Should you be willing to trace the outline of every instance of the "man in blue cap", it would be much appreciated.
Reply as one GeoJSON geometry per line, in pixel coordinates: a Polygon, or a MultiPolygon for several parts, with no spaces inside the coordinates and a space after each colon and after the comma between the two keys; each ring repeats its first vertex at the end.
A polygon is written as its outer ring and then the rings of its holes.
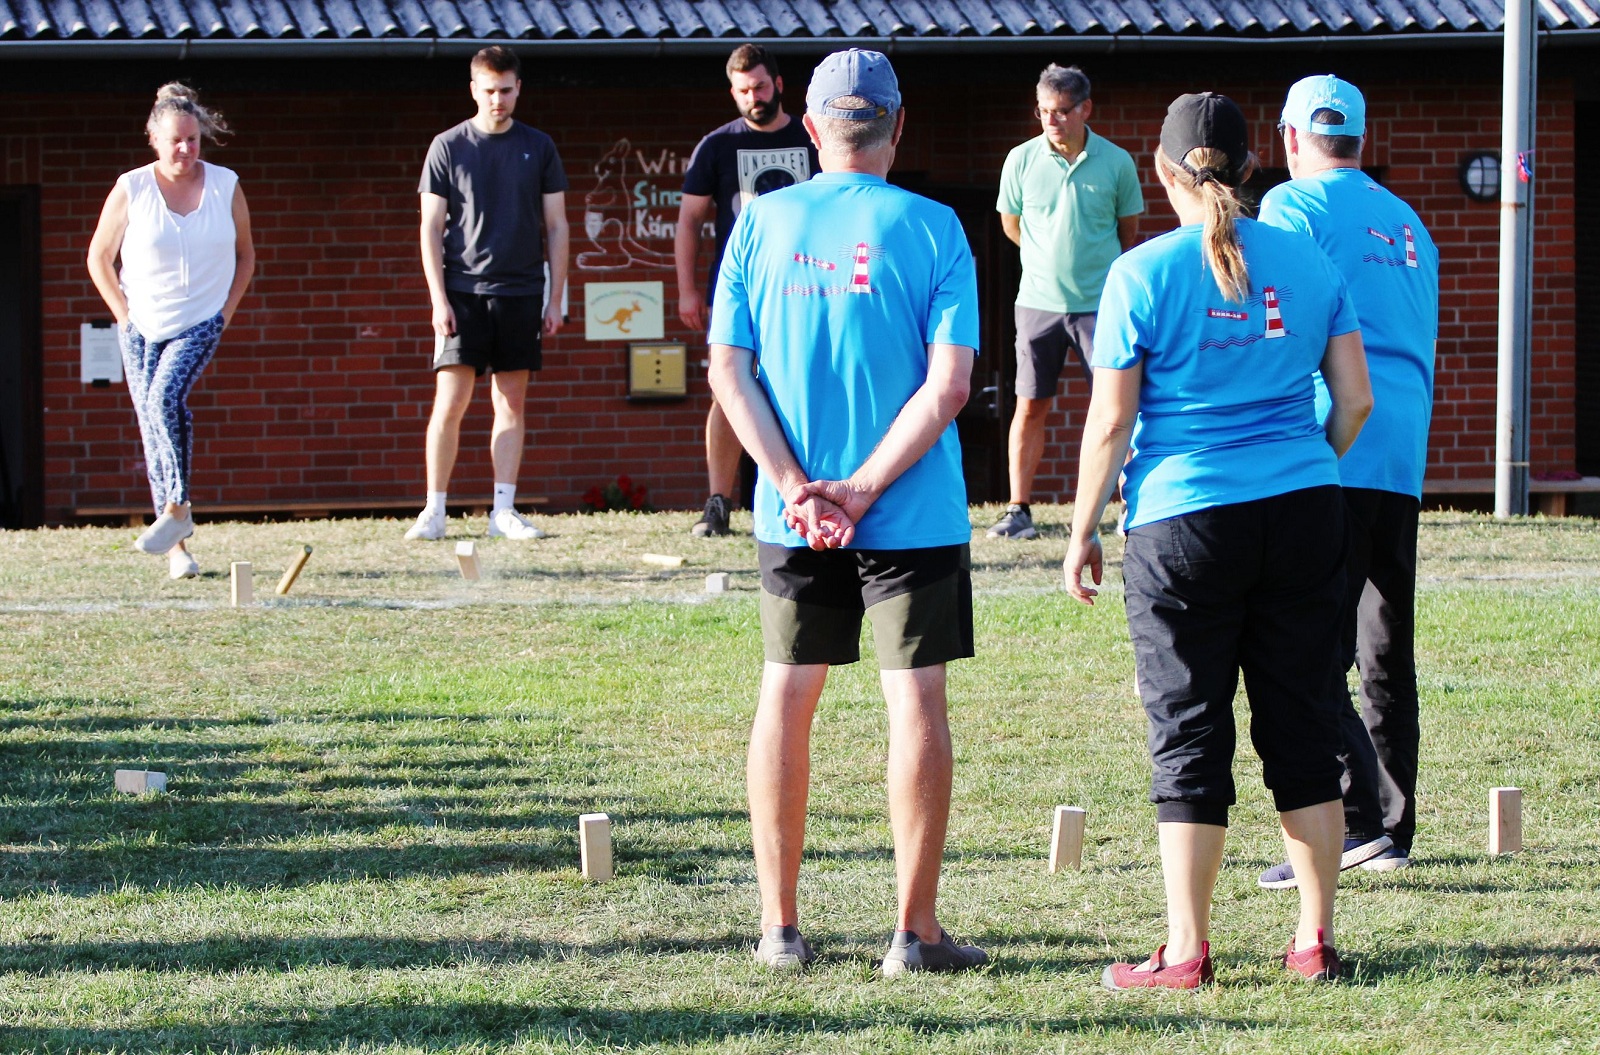
{"type": "Polygon", "coordinates": [[[853,49],[828,56],[812,75],[804,124],[818,149],[821,175],[749,201],[733,226],[719,273],[709,334],[712,387],[736,434],[760,467],[754,514],[762,580],[761,610],[766,659],[746,772],[763,919],[756,959],[777,970],[799,970],[814,958],[799,930],[797,884],[804,840],[812,720],[830,665],[857,661],[862,615],[870,618],[889,715],[888,787],[898,889],[897,923],[882,973],[964,970],[988,962],[981,948],[952,941],[935,916],[935,901],[949,813],[953,758],[946,709],[946,663],[973,654],[969,527],[955,416],[966,400],[979,331],[974,263],[963,230],[952,210],[886,183],[905,119],[895,72],[883,54],[853,49]]]}
{"type": "MultiPolygon", "coordinates": [[[[1346,775],[1344,786],[1346,838],[1340,867],[1391,870],[1408,866],[1416,822],[1415,794],[1419,744],[1419,708],[1413,642],[1418,519],[1432,406],[1435,347],[1438,329],[1439,253],[1414,209],[1360,171],[1360,157],[1366,138],[1365,100],[1356,87],[1331,74],[1304,78],[1289,89],[1280,124],[1292,179],[1262,197],[1261,221],[1312,236],[1347,280],[1365,346],[1375,406],[1358,439],[1340,461],[1349,547],[1340,657],[1328,690],[1347,702],[1346,674],[1353,663],[1359,670],[1361,707],[1342,706],[1346,775]]],[[[1290,888],[1298,882],[1287,862],[1261,874],[1262,887],[1290,888]]],[[[1319,375],[1317,381],[1318,415],[1325,415],[1330,402],[1319,375]]]]}

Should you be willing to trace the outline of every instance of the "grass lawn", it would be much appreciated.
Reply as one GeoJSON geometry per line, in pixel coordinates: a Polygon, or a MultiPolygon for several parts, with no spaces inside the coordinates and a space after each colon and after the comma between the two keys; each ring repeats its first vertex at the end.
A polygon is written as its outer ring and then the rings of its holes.
{"type": "Polygon", "coordinates": [[[1247,744],[1213,928],[1219,985],[1199,993],[1109,994],[1097,982],[1107,959],[1146,956],[1162,938],[1162,897],[1140,708],[1115,568],[1096,608],[1076,606],[1058,589],[1069,508],[1036,507],[1045,536],[1032,544],[974,540],[978,657],[951,668],[957,784],[940,913],[951,930],[989,948],[995,965],[978,975],[879,980],[872,971],[892,925],[893,878],[882,784],[886,726],[872,661],[835,670],[818,716],[801,922],[822,960],[800,979],[770,978],[750,961],[758,908],[744,807],[743,755],[761,659],[753,540],[688,538],[693,513],[540,518],[553,537],[533,544],[482,540],[483,521],[452,521],[452,539],[478,536],[483,580],[462,581],[449,543],[403,543],[394,520],[202,525],[195,545],[204,576],[174,584],[123,528],[0,532],[0,1051],[499,1052],[579,1049],[690,1052],[1595,1052],[1600,1044],[1600,528],[1590,519],[1495,521],[1448,512],[1423,518],[1419,637],[1424,729],[1417,866],[1394,874],[1345,873],[1339,899],[1339,946],[1355,969],[1349,984],[1312,989],[1275,966],[1294,924],[1294,894],[1258,890],[1255,875],[1283,855],[1270,802],[1247,744]],[[1525,851],[1487,856],[1487,792],[1497,784],[1524,788],[1525,851]],[[1083,871],[1050,876],[1044,867],[1053,805],[1088,809],[1083,871]],[[577,815],[612,815],[618,878],[587,885],[578,874],[577,815]],[[165,770],[170,792],[140,799],[113,793],[114,768],[165,770]],[[257,606],[230,608],[227,561],[255,563],[257,606]],[[271,588],[302,542],[317,549],[287,599],[271,588]],[[686,555],[683,569],[663,572],[637,560],[644,551],[686,555]],[[732,571],[733,592],[708,597],[704,577],[732,571]]]}

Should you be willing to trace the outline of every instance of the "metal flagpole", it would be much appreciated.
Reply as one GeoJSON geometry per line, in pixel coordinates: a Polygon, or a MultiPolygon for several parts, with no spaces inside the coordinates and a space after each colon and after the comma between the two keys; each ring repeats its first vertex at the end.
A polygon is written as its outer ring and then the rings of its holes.
{"type": "Polygon", "coordinates": [[[1503,124],[1501,168],[1501,205],[1496,444],[1495,516],[1501,519],[1529,512],[1529,436],[1531,361],[1532,222],[1535,114],[1537,94],[1537,8],[1534,0],[1506,0],[1504,29],[1503,124]]]}

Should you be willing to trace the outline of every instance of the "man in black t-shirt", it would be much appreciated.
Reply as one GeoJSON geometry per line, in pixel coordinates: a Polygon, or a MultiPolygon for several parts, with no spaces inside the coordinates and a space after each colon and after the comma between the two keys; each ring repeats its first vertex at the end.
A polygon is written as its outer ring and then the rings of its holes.
{"type": "Polygon", "coordinates": [[[426,439],[427,503],[406,539],[439,539],[446,533],[446,492],[457,456],[460,425],[479,375],[490,372],[494,420],[490,443],[495,487],[488,535],[516,539],[540,538],[544,534],[515,511],[515,491],[525,438],[524,405],[529,376],[542,365],[542,338],[559,332],[568,258],[568,227],[563,196],[568,184],[553,141],[545,133],[511,119],[520,89],[520,63],[512,50],[498,45],[480,50],[471,62],[471,91],[478,113],[433,139],[419,185],[423,266],[432,305],[436,394],[426,439]]]}
{"type": "MultiPolygon", "coordinates": [[[[709,133],[696,147],[686,172],[675,241],[675,248],[680,320],[692,330],[705,333],[709,320],[709,301],[716,284],[719,264],[734,222],[744,203],[759,195],[808,180],[818,169],[817,153],[802,123],[783,112],[782,86],[775,56],[759,45],[745,44],[733,50],[726,67],[731,93],[741,117],[709,133]],[[696,267],[703,226],[715,217],[716,243],[705,291],[696,286],[696,267]]],[[[729,510],[741,452],[740,443],[719,406],[713,401],[707,420],[706,445],[710,494],[702,517],[691,530],[696,537],[729,534],[729,510]]]]}

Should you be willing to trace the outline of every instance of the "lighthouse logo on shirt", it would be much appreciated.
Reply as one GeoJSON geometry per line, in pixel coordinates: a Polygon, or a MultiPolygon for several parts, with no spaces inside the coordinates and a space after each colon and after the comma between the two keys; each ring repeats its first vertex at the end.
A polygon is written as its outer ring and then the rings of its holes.
{"type": "Polygon", "coordinates": [[[1201,340],[1198,347],[1202,349],[1244,348],[1261,341],[1285,337],[1289,334],[1282,315],[1282,304],[1293,299],[1292,291],[1288,287],[1264,286],[1259,293],[1252,293],[1244,305],[1237,308],[1208,307],[1203,310],[1209,324],[1206,331],[1214,335],[1201,340]],[[1261,310],[1258,314],[1254,309],[1258,304],[1261,310]]]}
{"type": "Polygon", "coordinates": [[[839,247],[833,259],[815,256],[801,251],[792,251],[792,263],[808,269],[820,270],[836,281],[830,284],[796,282],[784,285],[780,293],[786,296],[830,296],[844,294],[871,295],[877,292],[872,285],[873,263],[884,256],[883,248],[863,241],[839,247]],[[846,282],[839,284],[838,280],[843,278],[847,267],[849,276],[846,282]]]}
{"type": "Polygon", "coordinates": [[[1383,244],[1372,251],[1363,254],[1362,261],[1392,267],[1406,267],[1419,270],[1415,233],[1411,225],[1402,223],[1391,226],[1388,231],[1380,231],[1371,227],[1365,227],[1365,233],[1383,244]],[[1397,255],[1394,250],[1403,245],[1403,255],[1397,255]]]}

